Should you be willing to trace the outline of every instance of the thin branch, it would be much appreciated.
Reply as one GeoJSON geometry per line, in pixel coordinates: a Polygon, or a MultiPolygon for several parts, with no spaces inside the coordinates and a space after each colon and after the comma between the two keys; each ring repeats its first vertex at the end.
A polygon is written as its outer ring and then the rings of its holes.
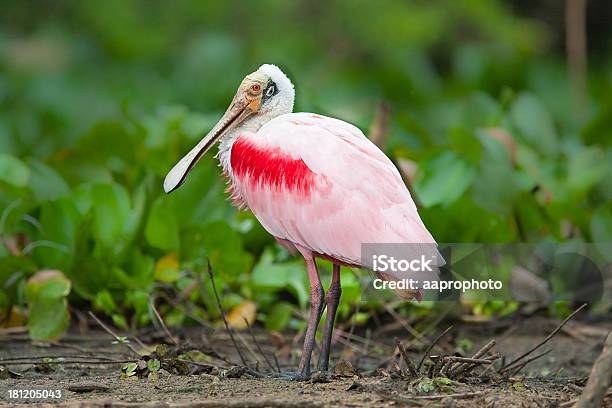
{"type": "Polygon", "coordinates": [[[485,359],[475,358],[471,358],[455,356],[447,356],[443,358],[449,361],[453,361],[465,363],[478,364],[490,364],[495,360],[485,359]]]}
{"type": "Polygon", "coordinates": [[[161,316],[157,310],[154,304],[154,299],[149,299],[149,306],[150,308],[153,312],[156,318],[160,324],[167,337],[176,345],[180,344],[179,343],[176,339],[170,332],[167,327],[161,316]]]}
{"type": "Polygon", "coordinates": [[[560,331],[563,326],[570,320],[579,312],[588,305],[584,303],[561,322],[546,338],[526,352],[511,362],[500,368],[499,372],[506,371],[507,368],[517,364],[521,360],[529,355],[538,349],[545,344],[560,331]]]}
{"type": "Polygon", "coordinates": [[[270,368],[273,372],[275,370],[274,366],[271,363],[263,351],[260,345],[255,336],[252,328],[247,319],[243,317],[243,319],[245,322],[249,330],[252,339],[258,351],[263,358],[266,363],[270,368]]]}
{"type": "Polygon", "coordinates": [[[280,373],[281,371],[277,356],[276,357],[276,353],[273,353],[272,355],[274,360],[277,372],[280,373]]]}
{"type": "MultiPolygon", "coordinates": [[[[511,368],[515,368],[512,373],[511,376],[515,375],[520,371],[528,364],[533,361],[538,359],[552,352],[552,348],[542,353],[536,355],[526,360],[522,363],[517,366],[511,368]]],[[[503,371],[503,372],[508,371],[506,367],[503,371]]],[[[502,372],[500,369],[500,373],[502,372]]]]}
{"type": "Polygon", "coordinates": [[[107,326],[91,311],[87,312],[91,318],[92,317],[97,323],[102,328],[115,339],[118,343],[123,345],[127,347],[131,351],[139,357],[141,357],[140,353],[129,343],[124,340],[115,333],[107,326]]]}
{"type": "Polygon", "coordinates": [[[445,330],[436,337],[432,343],[428,346],[421,359],[417,367],[417,372],[420,372],[421,367],[427,357],[435,345],[449,332],[453,329],[453,325],[451,325],[445,330]]]}
{"type": "Polygon", "coordinates": [[[11,361],[2,363],[3,366],[11,366],[29,364],[79,364],[92,365],[115,364],[122,364],[135,362],[138,360],[112,360],[102,361],[80,360],[54,361],[38,361],[33,358],[29,361],[11,361]]]}
{"type": "Polygon", "coordinates": [[[418,373],[416,368],[408,356],[406,351],[400,340],[396,336],[395,341],[395,342],[398,348],[403,360],[404,360],[407,366],[410,373],[413,377],[417,377],[418,373]]]}
{"type": "Polygon", "coordinates": [[[219,295],[217,291],[215,283],[211,265],[210,263],[210,259],[207,258],[207,268],[208,274],[210,278],[213,290],[216,300],[219,311],[222,317],[223,322],[226,330],[228,332],[232,342],[245,368],[247,365],[246,361],[239,348],[234,337],[233,333],[230,329],[224,312],[221,303],[219,295]]]}
{"type": "Polygon", "coordinates": [[[114,362],[116,361],[111,358],[86,355],[46,355],[42,356],[38,356],[18,357],[13,357],[0,359],[0,364],[3,364],[7,362],[20,361],[26,361],[38,359],[53,359],[80,358],[84,358],[114,362]]]}
{"type": "MultiPolygon", "coordinates": [[[[480,349],[472,356],[472,359],[478,359],[482,357],[492,348],[496,345],[496,340],[492,339],[480,349]]],[[[453,364],[450,368],[449,366],[449,371],[453,373],[456,376],[468,369],[469,364],[463,363],[453,364]]]]}

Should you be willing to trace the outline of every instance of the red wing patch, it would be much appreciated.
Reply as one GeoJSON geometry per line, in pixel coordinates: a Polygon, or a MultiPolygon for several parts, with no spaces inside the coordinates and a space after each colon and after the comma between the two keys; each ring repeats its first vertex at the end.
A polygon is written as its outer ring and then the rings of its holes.
{"type": "Polygon", "coordinates": [[[271,148],[260,147],[242,137],[238,137],[232,146],[230,163],[233,173],[238,179],[248,182],[252,188],[267,188],[277,191],[284,189],[298,193],[304,196],[308,196],[312,190],[316,176],[301,159],[296,159],[281,151],[279,147],[271,148]]]}

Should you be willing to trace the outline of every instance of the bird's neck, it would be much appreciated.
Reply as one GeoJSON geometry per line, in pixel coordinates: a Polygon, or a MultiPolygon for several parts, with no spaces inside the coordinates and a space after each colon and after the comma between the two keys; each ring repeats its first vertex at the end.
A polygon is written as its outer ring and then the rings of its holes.
{"type": "Polygon", "coordinates": [[[237,137],[241,134],[247,132],[252,133],[256,133],[267,123],[276,117],[293,112],[294,97],[294,93],[287,93],[285,97],[275,100],[275,104],[267,107],[263,110],[254,115],[249,117],[237,127],[233,129],[220,141],[219,150],[216,157],[218,158],[225,174],[228,175],[231,181],[233,175],[231,167],[231,148],[237,137]]]}
{"type": "Polygon", "coordinates": [[[241,125],[233,129],[224,136],[219,145],[219,150],[216,156],[219,160],[224,173],[232,180],[233,173],[231,166],[231,152],[232,146],[236,140],[241,134],[248,133],[257,133],[261,127],[276,116],[258,115],[257,116],[253,116],[244,121],[241,125]]]}

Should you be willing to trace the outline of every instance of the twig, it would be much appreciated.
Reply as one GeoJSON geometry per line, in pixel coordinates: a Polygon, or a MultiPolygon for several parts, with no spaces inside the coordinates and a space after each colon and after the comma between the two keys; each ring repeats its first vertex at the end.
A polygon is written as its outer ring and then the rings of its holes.
{"type": "Polygon", "coordinates": [[[129,343],[124,340],[115,333],[107,326],[90,310],[88,313],[98,324],[100,326],[118,342],[118,343],[123,345],[127,347],[131,351],[139,357],[141,356],[139,352],[129,343]]]}
{"type": "MultiPolygon", "coordinates": [[[[348,342],[350,343],[356,326],[357,315],[358,315],[360,307],[360,303],[357,303],[355,310],[351,318],[351,325],[348,334],[348,342]]],[[[345,346],[343,351],[343,355],[344,353],[349,345],[349,344],[345,344],[345,346]]],[[[338,332],[340,330],[336,329],[337,333],[338,332]]]]}
{"type": "Polygon", "coordinates": [[[207,269],[209,277],[210,277],[211,283],[216,300],[226,331],[228,332],[232,342],[245,368],[247,365],[246,361],[239,348],[238,347],[232,331],[230,329],[224,312],[221,303],[216,287],[213,274],[212,272],[212,268],[210,263],[210,259],[207,258],[207,269]]]}
{"type": "Polygon", "coordinates": [[[419,374],[418,373],[416,368],[408,356],[406,351],[399,338],[395,337],[395,342],[403,359],[405,362],[411,375],[411,376],[415,377],[419,374]]]}
{"type": "Polygon", "coordinates": [[[18,357],[13,357],[0,359],[0,365],[8,362],[29,360],[42,359],[58,359],[63,358],[61,359],[72,358],[84,358],[114,362],[115,360],[111,358],[86,355],[72,355],[68,356],[64,355],[46,355],[44,356],[40,356],[18,357]]]}
{"type": "Polygon", "coordinates": [[[420,334],[407,322],[405,318],[395,311],[391,306],[384,304],[383,306],[386,311],[397,321],[398,321],[401,325],[408,333],[414,337],[413,342],[418,341],[419,343],[423,343],[420,338],[421,334],[420,334]]]}
{"type": "Polygon", "coordinates": [[[278,373],[282,372],[281,371],[277,356],[276,357],[276,353],[274,353],[272,354],[275,364],[276,368],[278,373]]]}
{"type": "MultiPolygon", "coordinates": [[[[528,364],[533,361],[538,359],[552,352],[552,348],[542,353],[536,355],[526,360],[522,363],[516,366],[511,368],[514,369],[511,375],[515,375],[516,374],[521,370],[528,364]]],[[[509,368],[505,366],[505,368],[499,370],[500,374],[505,372],[509,370],[509,368]]]]}
{"type": "Polygon", "coordinates": [[[275,370],[274,366],[271,363],[263,351],[260,345],[255,336],[252,328],[247,319],[243,317],[243,319],[245,322],[249,330],[252,339],[258,351],[263,358],[266,363],[270,368],[273,372],[275,370]]]}
{"type": "Polygon", "coordinates": [[[11,361],[2,363],[3,366],[9,366],[29,364],[77,364],[92,365],[115,364],[122,364],[135,362],[138,360],[112,360],[102,361],[80,360],[56,361],[37,361],[33,358],[32,361],[11,361]]]}
{"type": "Polygon", "coordinates": [[[453,361],[458,362],[476,364],[491,364],[494,360],[487,359],[473,358],[454,356],[447,356],[443,358],[449,361],[453,361]]]}
{"type": "MultiPolygon", "coordinates": [[[[496,345],[496,340],[492,339],[474,354],[471,358],[478,359],[482,357],[492,348],[496,345]]],[[[459,363],[449,367],[449,372],[456,376],[464,372],[468,368],[468,364],[463,363],[459,363]]]]}
{"type": "Polygon", "coordinates": [[[433,348],[453,327],[453,325],[451,325],[445,330],[436,337],[433,341],[427,348],[422,357],[417,367],[417,372],[420,372],[420,370],[426,358],[429,354],[433,348]]]}
{"type": "Polygon", "coordinates": [[[444,398],[448,397],[449,398],[457,398],[455,399],[467,398],[483,394],[486,392],[484,391],[480,391],[476,392],[471,392],[451,394],[428,395],[416,396],[410,397],[410,398],[423,400],[432,400],[444,398]]]}
{"type": "MultiPolygon", "coordinates": [[[[464,376],[471,372],[474,368],[478,367],[478,365],[470,365],[463,370],[457,373],[456,375],[464,374],[462,375],[464,376]]],[[[495,361],[503,358],[503,357],[500,353],[496,353],[496,354],[489,356],[485,358],[486,360],[495,361]]],[[[480,373],[480,376],[482,376],[487,372],[494,366],[491,364],[484,370],[480,373]]]]}
{"type": "Polygon", "coordinates": [[[518,362],[532,353],[549,341],[554,335],[560,331],[562,327],[580,311],[588,305],[584,303],[561,322],[545,339],[517,358],[511,362],[502,367],[501,367],[499,371],[503,370],[505,371],[507,367],[510,367],[517,364],[518,362]]]}
{"type": "Polygon", "coordinates": [[[180,344],[179,343],[176,339],[170,332],[167,327],[161,316],[157,310],[154,304],[154,299],[149,299],[149,306],[150,308],[153,312],[156,318],[160,324],[167,337],[176,345],[180,344]]]}

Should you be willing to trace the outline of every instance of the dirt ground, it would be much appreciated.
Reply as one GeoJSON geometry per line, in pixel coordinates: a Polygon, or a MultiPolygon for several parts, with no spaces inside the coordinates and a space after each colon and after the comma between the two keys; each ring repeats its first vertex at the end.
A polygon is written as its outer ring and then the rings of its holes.
{"type": "MultiPolygon", "coordinates": [[[[126,406],[277,407],[343,406],[348,407],[393,406],[438,407],[553,407],[566,406],[580,394],[593,362],[600,352],[605,334],[612,328],[611,324],[587,325],[574,322],[541,348],[552,352],[528,365],[518,373],[503,377],[491,370],[482,374],[483,369],[459,381],[446,381],[426,390],[421,387],[424,379],[409,376],[402,364],[402,371],[397,370],[398,358],[393,358],[395,333],[381,333],[363,337],[355,336],[351,342],[337,341],[332,362],[351,361],[355,370],[346,369],[346,363],[338,364],[335,375],[315,377],[311,381],[299,382],[268,378],[254,378],[252,374],[231,370],[229,364],[220,364],[218,369],[184,375],[171,374],[162,368],[156,378],[120,377],[120,364],[39,364],[7,364],[0,383],[0,404],[11,405],[51,403],[69,407],[80,406],[118,407],[126,406]],[[62,399],[41,401],[9,400],[8,389],[62,389],[62,399]]],[[[470,342],[472,352],[494,338],[498,341],[495,350],[511,360],[542,340],[558,322],[537,319],[504,329],[470,325],[457,327],[448,342],[441,341],[435,350],[452,353],[460,343],[470,342]]],[[[72,333],[59,344],[32,344],[25,333],[0,333],[0,366],[11,358],[41,356],[82,356],[86,353],[117,357],[123,355],[104,332],[72,333]]],[[[283,335],[285,344],[275,335],[263,332],[256,332],[264,354],[285,350],[286,354],[278,353],[283,371],[294,367],[300,340],[299,336],[283,335]]],[[[234,349],[224,331],[218,330],[204,335],[196,331],[181,335],[181,341],[196,344],[199,338],[206,348],[235,361],[234,349]]],[[[238,342],[245,345],[244,354],[254,360],[262,355],[247,347],[249,336],[242,333],[238,342]]],[[[418,362],[422,353],[422,345],[407,343],[407,347],[411,360],[418,362]]],[[[148,344],[154,341],[155,335],[143,336],[148,344]]],[[[604,406],[612,406],[612,395],[604,401],[604,406]]],[[[260,357],[259,372],[267,372],[260,357]]]]}

